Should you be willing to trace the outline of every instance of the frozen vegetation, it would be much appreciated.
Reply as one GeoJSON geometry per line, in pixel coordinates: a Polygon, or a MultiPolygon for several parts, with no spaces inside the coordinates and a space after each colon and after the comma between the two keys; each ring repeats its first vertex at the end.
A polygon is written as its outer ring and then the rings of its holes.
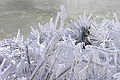
{"type": "Polygon", "coordinates": [[[113,19],[105,19],[100,23],[99,24],[95,21],[91,19],[92,14],[88,15],[84,14],[85,15],[80,15],[78,19],[77,20],[73,20],[72,19],[70,23],[65,23],[65,19],[67,16],[65,12],[65,10],[63,6],[61,6],[61,11],[57,13],[57,15],[55,21],[51,18],[49,22],[44,25],[38,24],[40,30],[37,30],[32,27],[31,26],[31,31],[30,36],[26,39],[25,40],[21,34],[20,36],[20,30],[18,30],[18,32],[17,36],[12,39],[4,39],[6,40],[0,42],[0,80],[120,80],[120,26],[120,22],[116,14],[112,14],[116,17],[113,19]]]}

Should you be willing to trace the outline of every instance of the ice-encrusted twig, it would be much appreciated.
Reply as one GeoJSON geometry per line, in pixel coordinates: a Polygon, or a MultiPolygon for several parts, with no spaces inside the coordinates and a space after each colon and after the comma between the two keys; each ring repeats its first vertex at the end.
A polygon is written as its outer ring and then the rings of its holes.
{"type": "Polygon", "coordinates": [[[32,74],[31,68],[31,64],[30,57],[28,49],[28,45],[26,45],[26,55],[29,68],[30,74],[32,74]]]}
{"type": "Polygon", "coordinates": [[[43,64],[45,63],[46,59],[45,59],[40,63],[38,63],[38,64],[31,75],[29,79],[29,80],[33,80],[36,74],[43,64]]]}

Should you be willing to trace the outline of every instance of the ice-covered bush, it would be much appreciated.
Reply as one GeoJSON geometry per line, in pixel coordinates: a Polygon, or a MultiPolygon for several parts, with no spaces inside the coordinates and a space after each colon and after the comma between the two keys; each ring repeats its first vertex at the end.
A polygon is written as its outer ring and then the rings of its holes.
{"type": "Polygon", "coordinates": [[[110,19],[106,19],[102,20],[102,22],[98,24],[94,21],[91,18],[92,14],[91,13],[88,17],[86,14],[82,15],[79,16],[79,19],[75,20],[71,20],[71,22],[66,25],[65,20],[67,16],[65,12],[65,10],[63,6],[61,6],[61,11],[57,14],[55,22],[51,17],[50,22],[49,22],[44,25],[38,24],[40,30],[37,30],[32,27],[31,26],[31,31],[30,36],[26,39],[22,38],[24,37],[20,35],[20,30],[18,30],[18,32],[17,36],[12,39],[4,39],[6,40],[0,42],[0,80],[120,80],[120,50],[119,32],[120,22],[118,18],[117,18],[115,13],[115,19],[111,20],[110,19]]]}

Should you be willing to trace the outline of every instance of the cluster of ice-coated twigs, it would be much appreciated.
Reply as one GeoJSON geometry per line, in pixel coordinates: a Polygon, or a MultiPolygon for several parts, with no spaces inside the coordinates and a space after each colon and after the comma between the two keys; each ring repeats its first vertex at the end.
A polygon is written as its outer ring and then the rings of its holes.
{"type": "Polygon", "coordinates": [[[114,14],[115,18],[115,19],[111,20],[109,19],[105,19],[99,24],[98,24],[94,21],[91,18],[91,13],[88,17],[84,14],[82,17],[80,14],[79,19],[78,19],[74,21],[72,19],[69,25],[64,25],[65,23],[65,19],[66,15],[65,10],[63,6],[61,6],[61,10],[57,15],[55,22],[54,23],[52,18],[51,18],[49,23],[45,24],[44,26],[39,24],[40,31],[39,29],[39,31],[32,28],[31,27],[32,30],[29,38],[25,39],[20,35],[20,31],[18,31],[17,37],[16,37],[12,39],[4,39],[6,40],[0,42],[0,80],[120,80],[120,39],[119,41],[120,33],[120,22],[117,18],[116,14],[114,14]]]}

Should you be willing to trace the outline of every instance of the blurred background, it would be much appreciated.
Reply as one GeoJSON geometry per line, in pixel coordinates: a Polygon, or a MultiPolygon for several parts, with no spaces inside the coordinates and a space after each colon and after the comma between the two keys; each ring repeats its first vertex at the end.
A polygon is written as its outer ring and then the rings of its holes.
{"type": "Polygon", "coordinates": [[[110,18],[114,17],[112,15],[112,13],[116,13],[119,17],[120,13],[120,0],[0,0],[0,40],[4,38],[10,38],[16,35],[18,29],[19,29],[21,30],[21,34],[27,36],[30,31],[30,27],[33,26],[34,28],[38,28],[38,23],[44,24],[49,21],[50,17],[51,17],[55,18],[58,11],[60,11],[60,5],[63,4],[65,8],[69,18],[77,18],[79,14],[83,14],[85,12],[89,14],[89,13],[93,13],[94,19],[99,19],[110,18]]]}

